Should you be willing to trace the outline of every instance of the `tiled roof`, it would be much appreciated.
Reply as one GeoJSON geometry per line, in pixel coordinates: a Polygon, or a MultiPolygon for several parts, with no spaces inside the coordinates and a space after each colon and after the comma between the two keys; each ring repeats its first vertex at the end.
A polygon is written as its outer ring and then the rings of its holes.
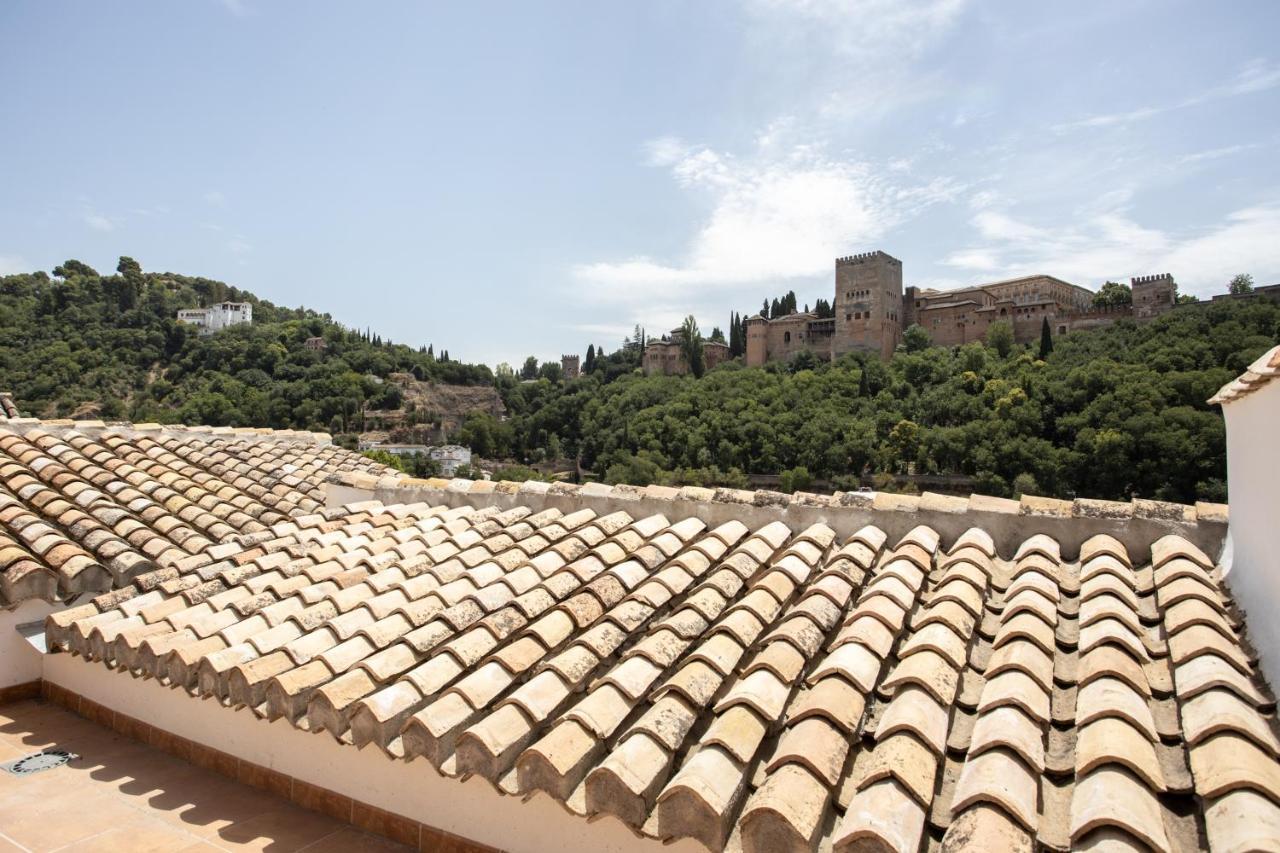
{"type": "MultiPolygon", "coordinates": [[[[1005,849],[1276,849],[1280,844],[1280,766],[1273,699],[1258,674],[1239,619],[1210,557],[1176,534],[1147,543],[1140,562],[1110,535],[1092,536],[1072,555],[1046,534],[1030,535],[1005,559],[988,533],[974,527],[948,541],[924,525],[893,541],[874,523],[842,538],[825,524],[743,523],[610,511],[367,503],[270,519],[200,553],[198,564],[147,570],[119,589],[48,619],[51,645],[231,706],[385,753],[389,761],[423,760],[447,775],[478,775],[513,796],[543,792],[582,816],[611,815],[646,837],[698,839],[713,850],[1005,849]]],[[[591,847],[586,822],[578,846],[591,847]]]]}
{"type": "Polygon", "coordinates": [[[1280,375],[1280,345],[1270,350],[1256,361],[1242,374],[1236,379],[1225,385],[1209,400],[1209,404],[1223,404],[1234,401],[1255,391],[1280,375]]]}
{"type": "Polygon", "coordinates": [[[390,469],[336,446],[316,441],[310,434],[176,430],[93,427],[11,420],[0,423],[0,609],[30,598],[55,600],[129,584],[135,576],[160,568],[177,573],[212,562],[219,548],[239,535],[256,533],[294,516],[311,513],[323,506],[323,479],[338,471],[386,475],[390,469]]]}

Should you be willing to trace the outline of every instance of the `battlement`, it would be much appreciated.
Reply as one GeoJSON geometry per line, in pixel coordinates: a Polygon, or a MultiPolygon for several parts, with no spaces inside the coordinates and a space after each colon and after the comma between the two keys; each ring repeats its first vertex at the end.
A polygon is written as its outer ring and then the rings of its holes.
{"type": "Polygon", "coordinates": [[[858,264],[882,258],[897,264],[902,263],[881,250],[875,250],[867,252],[843,257],[837,257],[836,262],[837,266],[858,264]]]}
{"type": "Polygon", "coordinates": [[[1167,281],[1172,281],[1173,275],[1166,273],[1141,276],[1131,278],[1131,286],[1167,281]]]}

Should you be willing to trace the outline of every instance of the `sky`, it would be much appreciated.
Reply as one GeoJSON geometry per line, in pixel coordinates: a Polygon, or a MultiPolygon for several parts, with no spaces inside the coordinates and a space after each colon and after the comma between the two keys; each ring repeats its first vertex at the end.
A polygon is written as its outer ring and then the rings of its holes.
{"type": "Polygon", "coordinates": [[[18,0],[0,6],[0,274],[45,269],[74,257],[105,271],[129,254],[145,268],[220,279],[278,304],[315,308],[350,326],[490,365],[618,346],[637,323],[658,335],[693,313],[705,333],[791,289],[802,304],[833,296],[833,258],[879,248],[902,260],[906,285],[946,288],[1041,272],[1095,289],[1107,280],[1170,271],[1184,293],[1211,296],[1242,271],[1264,285],[1280,275],[1280,2],[1115,0],[1054,4],[996,0],[607,0],[374,4],[248,0],[107,3],[18,0]]]}

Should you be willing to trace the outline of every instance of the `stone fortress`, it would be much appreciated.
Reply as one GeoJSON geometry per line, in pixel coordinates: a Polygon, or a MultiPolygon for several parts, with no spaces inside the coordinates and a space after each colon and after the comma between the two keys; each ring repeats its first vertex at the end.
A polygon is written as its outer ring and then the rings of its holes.
{"type": "MultiPolygon", "coordinates": [[[[642,363],[645,374],[684,375],[690,370],[682,351],[684,336],[682,328],[672,329],[665,339],[654,339],[647,344],[642,355],[642,363]]],[[[720,341],[703,340],[704,368],[710,370],[729,359],[729,347],[720,341]]]]}
{"type": "Polygon", "coordinates": [[[952,346],[982,339],[994,322],[1009,321],[1017,343],[1038,341],[1046,317],[1054,335],[1109,325],[1124,317],[1143,321],[1172,310],[1176,300],[1176,283],[1169,273],[1131,278],[1133,304],[1101,309],[1093,305],[1094,292],[1052,276],[1039,274],[947,291],[903,286],[902,262],[881,250],[835,259],[834,318],[820,318],[812,312],[799,312],[771,320],[758,315],[746,319],[746,365],[759,366],[769,361],[787,359],[804,350],[826,359],[834,359],[851,352],[875,353],[887,360],[901,341],[904,330],[916,323],[929,333],[933,345],[952,346]]]}

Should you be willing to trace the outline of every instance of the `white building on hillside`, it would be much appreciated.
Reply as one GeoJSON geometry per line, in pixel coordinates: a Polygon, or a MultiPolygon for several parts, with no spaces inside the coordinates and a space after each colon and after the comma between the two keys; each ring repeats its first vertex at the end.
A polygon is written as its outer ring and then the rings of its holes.
{"type": "Polygon", "coordinates": [[[469,448],[458,445],[431,446],[428,450],[429,458],[439,463],[441,468],[442,476],[453,476],[460,466],[467,466],[471,464],[472,455],[469,448]]]}
{"type": "Polygon", "coordinates": [[[200,335],[208,335],[225,328],[237,325],[252,323],[252,304],[245,302],[223,302],[206,308],[192,309],[182,309],[178,311],[177,320],[197,326],[200,335]]]}

